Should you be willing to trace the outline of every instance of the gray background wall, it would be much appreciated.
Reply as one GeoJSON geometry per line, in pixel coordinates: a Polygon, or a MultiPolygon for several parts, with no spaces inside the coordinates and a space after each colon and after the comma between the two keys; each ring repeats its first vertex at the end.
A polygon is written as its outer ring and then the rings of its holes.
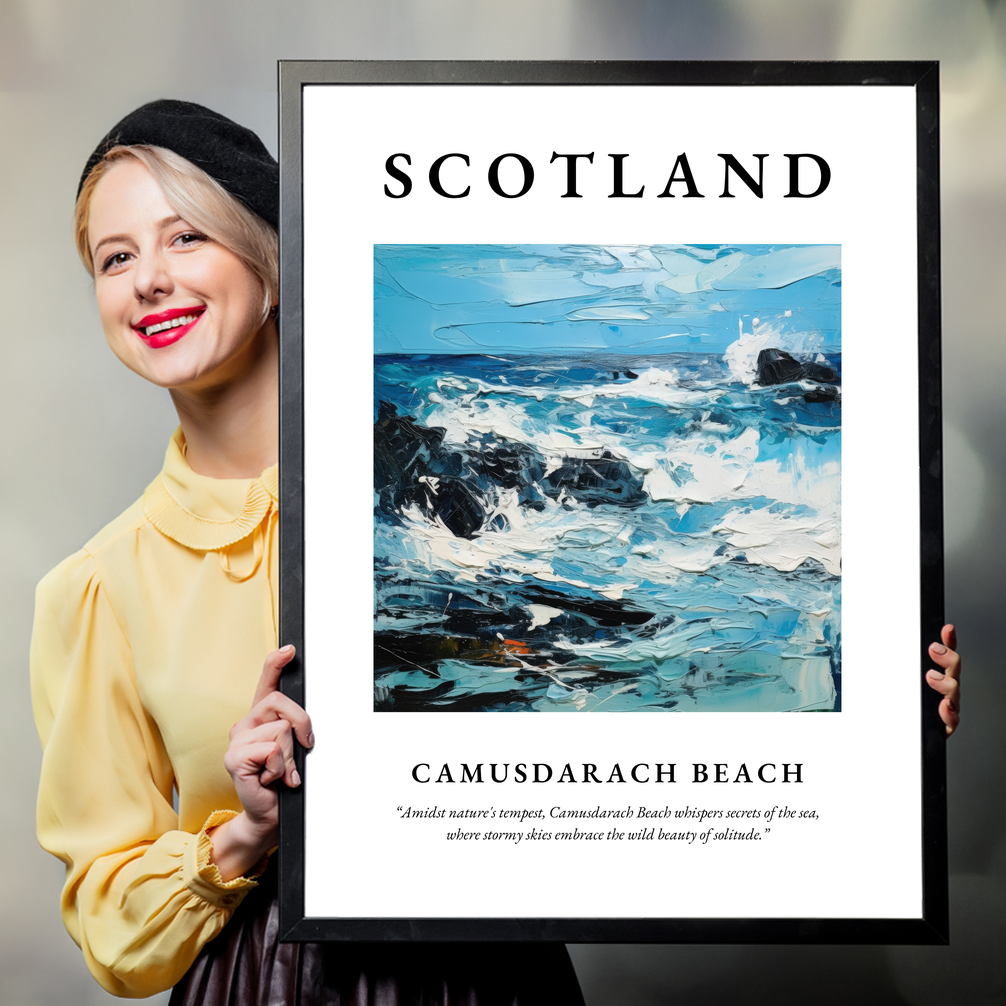
{"type": "Polygon", "coordinates": [[[0,686],[5,712],[0,725],[0,864],[0,1006],[83,1005],[107,1001],[62,928],[56,905],[62,868],[36,847],[32,814],[40,753],[30,714],[27,662],[33,587],[42,574],[138,496],[158,468],[174,418],[166,395],[126,372],[104,345],[89,283],[73,252],[70,224],[77,174],[96,140],[125,112],[146,100],[170,95],[200,101],[254,127],[275,150],[275,61],[279,58],[658,58],[941,59],[943,88],[943,234],[948,568],[948,617],[959,625],[967,663],[963,729],[950,745],[949,788],[953,945],[949,948],[575,947],[572,952],[590,1005],[835,1002],[988,1005],[1006,1002],[1006,782],[1003,731],[1006,692],[997,627],[1006,578],[1003,567],[1006,342],[1002,339],[1006,257],[1006,4],[987,0],[376,0],[367,3],[315,0],[1,0],[0,5],[0,583],[0,686]]]}

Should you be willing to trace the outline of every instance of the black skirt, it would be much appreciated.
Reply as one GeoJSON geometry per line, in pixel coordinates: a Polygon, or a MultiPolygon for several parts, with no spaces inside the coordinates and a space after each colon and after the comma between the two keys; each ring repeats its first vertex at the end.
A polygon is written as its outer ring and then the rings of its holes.
{"type": "Polygon", "coordinates": [[[259,887],[249,894],[220,935],[205,946],[185,977],[173,990],[169,1006],[583,1006],[582,993],[564,944],[481,943],[473,944],[441,943],[280,943],[274,869],[268,871],[259,887]]]}

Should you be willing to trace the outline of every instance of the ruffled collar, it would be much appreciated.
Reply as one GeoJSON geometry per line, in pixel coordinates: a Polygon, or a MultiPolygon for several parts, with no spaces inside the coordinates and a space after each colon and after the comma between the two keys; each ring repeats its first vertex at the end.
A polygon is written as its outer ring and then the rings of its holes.
{"type": "Polygon", "coordinates": [[[184,437],[179,426],[170,440],[162,471],[144,492],[143,505],[145,515],[159,531],[186,547],[200,551],[213,551],[226,548],[248,536],[259,526],[271,507],[275,509],[278,501],[278,465],[267,468],[258,479],[215,479],[195,473],[186,462],[184,437]]]}

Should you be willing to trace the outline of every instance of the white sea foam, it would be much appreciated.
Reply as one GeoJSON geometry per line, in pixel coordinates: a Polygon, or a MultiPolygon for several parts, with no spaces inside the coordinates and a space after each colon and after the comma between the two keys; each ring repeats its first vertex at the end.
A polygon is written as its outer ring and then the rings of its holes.
{"type": "MultiPolygon", "coordinates": [[[[527,578],[593,589],[612,600],[625,599],[642,583],[674,585],[683,574],[703,573],[743,552],[750,562],[789,572],[806,559],[818,559],[830,573],[839,574],[841,561],[837,511],[796,516],[773,512],[768,508],[730,510],[712,529],[694,534],[673,534],[640,547],[631,547],[632,520],[621,521],[566,497],[560,501],[547,500],[541,512],[521,506],[514,490],[498,489],[495,506],[488,502],[484,530],[472,539],[456,537],[438,518],[429,519],[413,506],[403,510],[406,534],[393,545],[387,543],[381,548],[395,566],[396,557],[406,569],[416,563],[430,572],[443,571],[460,581],[475,583],[483,576],[516,583],[527,578]],[[617,563],[617,579],[612,578],[612,562],[617,563]],[[502,529],[490,522],[502,516],[502,529]],[[571,568],[583,571],[580,576],[570,574],[571,568]]],[[[777,600],[793,600],[780,594],[777,600]]]]}
{"type": "Polygon", "coordinates": [[[528,631],[533,631],[535,628],[545,626],[553,619],[562,615],[563,611],[562,609],[540,604],[529,604],[524,607],[532,615],[532,620],[528,626],[528,631]]]}
{"type": "Polygon", "coordinates": [[[831,461],[815,465],[808,464],[803,447],[797,442],[788,458],[759,460],[759,432],[749,427],[734,439],[726,441],[701,432],[686,439],[668,439],[664,450],[653,453],[644,480],[644,488],[653,500],[683,503],[711,503],[763,496],[790,504],[824,507],[838,504],[841,483],[839,463],[831,461]]]}
{"type": "MultiPolygon", "coordinates": [[[[700,411],[684,430],[657,437],[637,428],[622,432],[594,419],[610,414],[615,403],[600,405],[596,399],[641,398],[672,406],[688,395],[709,402],[726,392],[682,389],[678,372],[652,367],[630,382],[568,386],[504,387],[469,379],[442,380],[423,421],[429,427],[442,429],[445,445],[472,446],[485,437],[532,447],[543,460],[546,478],[573,459],[595,459],[607,456],[626,462],[641,476],[643,489],[653,502],[673,504],[680,516],[692,505],[736,503],[714,528],[692,534],[666,532],[668,538],[629,548],[636,515],[628,511],[625,522],[611,521],[609,508],[594,509],[582,504],[567,487],[540,512],[520,505],[515,491],[487,488],[483,529],[474,539],[457,538],[438,520],[429,521],[417,508],[404,514],[420,564],[472,582],[484,576],[515,582],[525,577],[588,586],[615,600],[629,597],[643,581],[671,584],[683,575],[705,572],[742,552],[751,562],[790,572],[807,559],[820,561],[831,574],[841,573],[840,510],[841,473],[838,461],[820,457],[817,441],[826,429],[791,427],[790,453],[764,457],[758,428],[748,427],[729,440],[722,437],[730,427],[710,419],[710,411],[700,411]],[[557,426],[552,405],[537,406],[530,400],[572,403],[572,407],[559,406],[567,426],[557,426]],[[751,506],[759,497],[802,509],[751,506]],[[496,516],[503,517],[501,531],[491,523],[496,516]]],[[[748,347],[746,359],[752,366],[758,355],[749,343],[737,340],[748,347]]]]}
{"type": "MultiPolygon", "coordinates": [[[[756,385],[758,355],[763,349],[770,348],[780,349],[799,358],[813,358],[820,362],[825,362],[826,358],[822,353],[823,337],[819,332],[789,330],[785,328],[781,319],[775,322],[764,322],[753,318],[751,333],[744,333],[742,321],[738,319],[739,338],[729,345],[722,356],[729,369],[731,378],[750,387],[756,385]]],[[[817,385],[807,383],[804,390],[816,389],[817,385]]]]}
{"type": "Polygon", "coordinates": [[[753,385],[757,374],[757,361],[759,353],[768,346],[771,336],[770,332],[758,333],[746,333],[742,331],[736,341],[728,346],[723,356],[733,379],[748,386],[753,385]]]}
{"type": "MultiPolygon", "coordinates": [[[[533,387],[502,384],[498,385],[472,378],[466,385],[438,381],[438,387],[458,387],[470,392],[461,399],[470,404],[479,397],[499,394],[511,399],[518,397],[533,398],[539,402],[552,398],[565,401],[578,401],[590,408],[595,398],[632,399],[654,402],[675,408],[691,408],[715,403],[727,393],[724,389],[680,388],[680,374],[676,369],[666,370],[651,366],[631,380],[623,382],[587,383],[575,387],[543,385],[533,387]]],[[[430,395],[430,401],[440,404],[446,401],[441,395],[430,395]]]]}
{"type": "MultiPolygon", "coordinates": [[[[628,463],[643,475],[643,487],[652,500],[682,503],[710,503],[763,496],[788,503],[820,507],[838,504],[841,481],[839,463],[810,464],[799,440],[795,440],[789,458],[759,460],[759,432],[751,426],[731,440],[721,440],[722,424],[711,423],[688,436],[671,435],[659,442],[641,443],[637,435],[623,435],[604,426],[590,425],[591,413],[580,415],[584,425],[563,430],[550,426],[544,428],[517,402],[467,395],[439,403],[426,418],[427,426],[443,428],[445,443],[461,445],[469,443],[474,433],[534,447],[546,461],[546,475],[558,469],[567,457],[599,457],[605,452],[628,463]]],[[[823,432],[815,428],[807,428],[808,439],[823,432]]]]}
{"type": "MultiPolygon", "coordinates": [[[[599,521],[586,530],[576,512],[556,501],[548,500],[542,513],[521,507],[515,490],[499,489],[495,506],[487,507],[487,523],[479,536],[469,539],[455,536],[439,518],[429,519],[415,506],[405,507],[402,514],[410,544],[408,551],[429,571],[445,571],[462,581],[477,583],[479,575],[488,575],[516,582],[526,576],[549,582],[560,582],[583,588],[590,587],[586,581],[556,574],[551,562],[566,534],[591,532],[594,547],[615,537],[623,527],[619,521],[599,521]],[[504,518],[502,531],[489,523],[497,516],[504,518]]],[[[407,562],[410,557],[399,547],[398,552],[407,562]]]]}
{"type": "MultiPolygon", "coordinates": [[[[511,396],[505,399],[483,394],[467,394],[448,399],[433,393],[429,397],[434,406],[425,419],[425,425],[444,430],[444,443],[461,446],[470,442],[477,436],[493,435],[501,440],[533,447],[545,458],[549,473],[560,467],[566,457],[599,457],[605,451],[643,472],[651,470],[657,463],[656,446],[640,444],[638,435],[624,435],[605,427],[591,425],[592,413],[587,410],[577,415],[582,425],[565,429],[543,424],[530,415],[522,404],[511,396]]],[[[607,386],[588,386],[552,393],[557,397],[576,402],[589,409],[597,395],[613,398],[623,395],[685,406],[709,404],[725,393],[720,390],[692,392],[676,388],[677,372],[650,372],[635,381],[606,390],[607,386]],[[646,389],[644,394],[631,390],[635,384],[646,389]]],[[[509,393],[511,389],[487,387],[481,390],[509,393]]],[[[540,392],[533,397],[540,401],[545,394],[540,392]]]]}
{"type": "Polygon", "coordinates": [[[658,403],[674,408],[700,407],[715,402],[727,392],[721,389],[699,390],[681,388],[679,384],[680,377],[676,369],[667,371],[652,366],[627,383],[608,383],[601,385],[589,385],[579,389],[566,389],[559,392],[559,397],[568,400],[583,400],[589,397],[591,401],[596,397],[636,399],[658,403]]]}
{"type": "Polygon", "coordinates": [[[838,511],[829,509],[812,515],[796,515],[774,512],[770,508],[748,509],[738,508],[729,512],[712,531],[722,534],[731,545],[745,554],[749,562],[768,565],[785,572],[794,570],[807,559],[819,560],[832,575],[841,575],[841,542],[838,511]]]}

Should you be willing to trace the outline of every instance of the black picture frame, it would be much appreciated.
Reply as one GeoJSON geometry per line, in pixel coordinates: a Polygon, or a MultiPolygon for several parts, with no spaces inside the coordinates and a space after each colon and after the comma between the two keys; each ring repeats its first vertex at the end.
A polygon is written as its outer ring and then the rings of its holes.
{"type": "MultiPolygon", "coordinates": [[[[280,435],[281,557],[280,642],[297,644],[298,656],[283,675],[282,690],[310,710],[310,652],[304,648],[304,568],[304,496],[302,97],[305,86],[387,85],[445,88],[461,84],[500,87],[532,85],[682,85],[783,87],[808,86],[914,87],[916,115],[918,281],[920,570],[921,637],[917,640],[922,717],[918,753],[922,768],[922,816],[918,831],[923,863],[923,905],[919,918],[329,918],[305,915],[305,806],[311,795],[311,762],[300,749],[296,756],[304,784],[298,791],[282,790],[279,865],[281,933],[286,941],[503,941],[869,944],[938,944],[948,942],[948,905],[944,728],[937,715],[938,696],[924,684],[928,642],[939,638],[944,609],[943,580],[940,337],[939,78],[935,62],[530,62],[280,61],[279,72],[281,193],[280,234],[281,431],[280,435]]],[[[332,869],[351,869],[354,865],[335,862],[332,869]]]]}

